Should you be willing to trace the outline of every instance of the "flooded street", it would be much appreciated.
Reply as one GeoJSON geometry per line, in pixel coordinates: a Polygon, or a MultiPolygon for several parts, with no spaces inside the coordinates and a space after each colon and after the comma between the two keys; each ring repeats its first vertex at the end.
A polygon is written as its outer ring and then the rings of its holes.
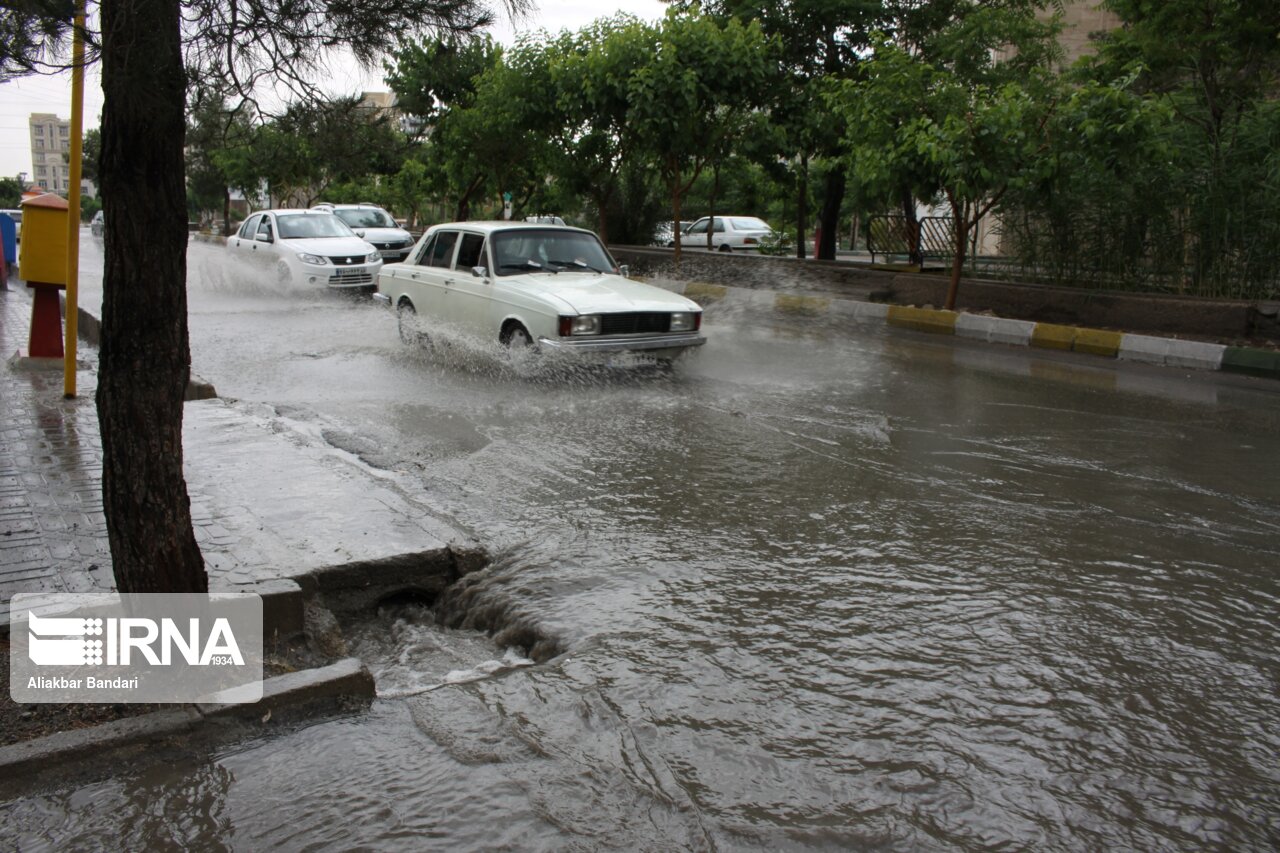
{"type": "Polygon", "coordinates": [[[1272,850],[1280,839],[1280,699],[1276,625],[1280,624],[1280,396],[1275,385],[1043,355],[822,320],[784,320],[712,306],[704,326],[710,343],[672,375],[603,373],[548,377],[514,371],[485,347],[417,354],[400,343],[392,315],[365,301],[255,287],[224,267],[219,250],[194,243],[190,255],[193,368],[225,397],[267,413],[300,442],[326,445],[475,532],[496,560],[437,608],[393,607],[350,629],[351,644],[376,675],[380,696],[369,712],[241,741],[212,754],[123,768],[112,778],[4,795],[0,846],[24,850],[182,847],[244,849],[505,849],[1272,850]],[[528,637],[551,638],[562,653],[538,665],[523,657],[528,637]]]}

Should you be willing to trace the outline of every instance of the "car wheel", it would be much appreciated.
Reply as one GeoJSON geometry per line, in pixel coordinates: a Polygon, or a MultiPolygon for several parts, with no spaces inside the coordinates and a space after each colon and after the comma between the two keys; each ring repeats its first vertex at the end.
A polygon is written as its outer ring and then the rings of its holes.
{"type": "Polygon", "coordinates": [[[517,323],[512,323],[506,327],[500,337],[500,341],[509,348],[513,350],[522,350],[531,347],[533,343],[531,337],[525,328],[521,325],[517,323]]]}
{"type": "Polygon", "coordinates": [[[668,249],[669,248],[674,248],[675,246],[675,242],[673,241],[668,241],[666,245],[668,249]]]}
{"type": "Polygon", "coordinates": [[[292,271],[286,262],[282,260],[277,263],[276,271],[277,281],[279,284],[286,285],[290,284],[292,280],[292,271]]]}
{"type": "Polygon", "coordinates": [[[402,300],[397,307],[396,311],[399,337],[404,344],[419,346],[429,346],[430,340],[428,336],[418,328],[416,310],[408,300],[402,300]]]}
{"type": "Polygon", "coordinates": [[[727,243],[722,243],[719,248],[719,251],[723,252],[728,253],[732,251],[732,247],[727,243]]]}

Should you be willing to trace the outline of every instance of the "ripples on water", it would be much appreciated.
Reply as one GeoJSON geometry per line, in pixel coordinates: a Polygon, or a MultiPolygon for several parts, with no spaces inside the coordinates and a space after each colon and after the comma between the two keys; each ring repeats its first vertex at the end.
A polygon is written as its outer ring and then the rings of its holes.
{"type": "Polygon", "coordinates": [[[379,671],[381,698],[370,713],[246,743],[208,759],[6,804],[5,827],[43,826],[54,840],[94,833],[134,840],[220,838],[232,847],[616,849],[1272,849],[1280,829],[1280,704],[1275,677],[1279,469],[1274,395],[1226,395],[1212,405],[1098,389],[1097,383],[1048,380],[965,366],[957,350],[880,334],[835,337],[725,323],[709,348],[668,378],[559,384],[429,365],[399,378],[421,399],[356,430],[396,447],[391,465],[418,472],[426,495],[476,529],[499,557],[475,579],[467,603],[559,638],[567,653],[537,667],[468,630],[433,630],[434,614],[403,612],[357,641],[379,671]],[[469,424],[468,439],[443,450],[411,425],[443,423],[442,411],[469,424]],[[450,673],[484,676],[453,685],[450,673]]]}

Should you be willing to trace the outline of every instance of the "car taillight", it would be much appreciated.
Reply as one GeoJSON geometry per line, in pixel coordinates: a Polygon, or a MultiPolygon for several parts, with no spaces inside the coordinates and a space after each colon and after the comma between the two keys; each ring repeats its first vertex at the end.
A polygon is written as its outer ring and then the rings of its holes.
{"type": "Polygon", "coordinates": [[[744,245],[757,245],[760,241],[756,238],[752,237],[744,237],[744,245]]]}
{"type": "Polygon", "coordinates": [[[559,317],[559,335],[562,337],[567,337],[571,335],[573,319],[572,317],[564,316],[559,317]]]}
{"type": "Polygon", "coordinates": [[[694,314],[693,327],[693,331],[699,331],[700,329],[702,315],[701,311],[694,314]]]}

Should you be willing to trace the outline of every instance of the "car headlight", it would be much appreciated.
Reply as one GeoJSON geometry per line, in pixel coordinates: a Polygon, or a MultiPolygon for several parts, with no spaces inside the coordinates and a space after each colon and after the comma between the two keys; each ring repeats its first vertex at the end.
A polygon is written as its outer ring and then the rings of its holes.
{"type": "Polygon", "coordinates": [[[574,317],[560,317],[560,330],[561,337],[568,336],[595,335],[600,333],[601,324],[599,315],[581,315],[574,317]]]}
{"type": "Polygon", "coordinates": [[[366,256],[366,262],[371,263],[375,262],[381,259],[381,255],[379,251],[375,251],[366,256]]]}
{"type": "Polygon", "coordinates": [[[327,259],[324,257],[308,253],[298,253],[297,256],[302,262],[314,265],[324,265],[328,263],[327,259]]]}
{"type": "Polygon", "coordinates": [[[673,332],[684,331],[695,331],[698,327],[698,314],[693,312],[678,312],[671,315],[669,330],[673,332]]]}

